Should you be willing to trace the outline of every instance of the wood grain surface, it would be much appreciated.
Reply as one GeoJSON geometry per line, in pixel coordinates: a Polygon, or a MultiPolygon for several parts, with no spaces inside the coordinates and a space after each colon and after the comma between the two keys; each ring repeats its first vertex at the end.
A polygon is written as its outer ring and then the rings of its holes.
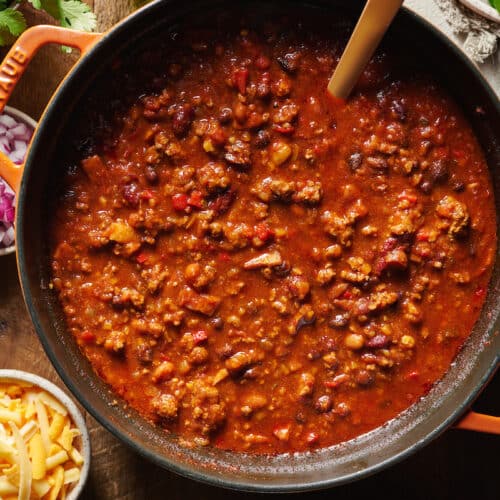
{"type": "MultiPolygon", "coordinates": [[[[334,498],[338,500],[362,498],[433,499],[456,499],[469,498],[491,500],[499,498],[500,438],[463,431],[449,430],[424,449],[405,461],[375,476],[353,484],[326,491],[300,495],[300,498],[317,499],[334,498]]],[[[149,463],[117,440],[86,414],[93,449],[90,479],[82,496],[84,500],[195,499],[241,499],[254,498],[254,494],[234,492],[204,485],[182,478],[149,463]]],[[[0,257],[0,368],[14,368],[27,370],[46,377],[65,388],[44,353],[32,326],[24,304],[18,280],[14,255],[0,257]]],[[[57,47],[46,47],[37,55],[16,91],[10,104],[37,118],[61,79],[75,61],[76,54],[66,55],[57,47]]],[[[105,30],[130,12],[134,5],[133,0],[95,0],[88,2],[96,11],[100,30],[105,30]]],[[[476,409],[500,414],[500,381],[497,375],[476,404],[476,409]]],[[[31,25],[54,21],[36,11],[24,3],[22,7],[31,25]]]]}

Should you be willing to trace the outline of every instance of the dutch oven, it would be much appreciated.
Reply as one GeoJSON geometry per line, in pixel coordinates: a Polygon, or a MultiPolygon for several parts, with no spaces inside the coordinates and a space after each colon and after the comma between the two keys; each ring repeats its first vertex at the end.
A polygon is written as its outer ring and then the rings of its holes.
{"type": "MultiPolygon", "coordinates": [[[[25,32],[11,49],[0,67],[0,110],[5,105],[17,81],[38,48],[46,43],[57,43],[81,49],[81,58],[62,83],[46,108],[35,134],[24,166],[15,167],[1,154],[0,174],[17,192],[16,240],[18,270],[26,304],[43,347],[64,382],[82,404],[104,427],[145,457],[162,466],[185,476],[216,485],[243,490],[268,491],[300,491],[334,486],[361,478],[387,467],[423,447],[464,415],[497,366],[500,352],[499,315],[500,258],[498,251],[487,298],[480,317],[470,337],[443,379],[438,382],[425,397],[384,426],[350,441],[319,451],[269,457],[238,454],[212,448],[188,449],[178,444],[176,438],[161,431],[131,409],[114,404],[115,396],[93,371],[66,328],[62,312],[55,293],[49,286],[51,277],[50,256],[46,230],[53,184],[57,176],[58,155],[71,138],[74,117],[83,115],[99,80],[105,78],[107,70],[118,55],[125,56],[138,43],[170,29],[196,12],[211,12],[227,8],[232,2],[219,0],[183,2],[159,0],[139,10],[103,35],[76,32],[53,26],[36,26],[25,32]]],[[[388,33],[391,42],[406,47],[408,57],[418,61],[440,81],[461,106],[484,150],[492,177],[498,214],[500,209],[500,104],[496,95],[475,67],[456,46],[425,21],[406,9],[401,9],[388,33]]],[[[290,4],[298,4],[311,9],[322,9],[326,17],[356,20],[362,7],[361,3],[329,0],[275,2],[285,8],[290,4]]],[[[500,433],[500,418],[468,413],[458,426],[500,433]]],[[[252,2],[252,8],[258,9],[258,2],[252,2]]]]}

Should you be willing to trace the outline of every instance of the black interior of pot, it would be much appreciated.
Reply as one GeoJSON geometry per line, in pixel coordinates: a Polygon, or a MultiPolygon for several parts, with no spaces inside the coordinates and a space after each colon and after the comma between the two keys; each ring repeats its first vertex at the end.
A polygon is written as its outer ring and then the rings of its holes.
{"type": "MultiPolygon", "coordinates": [[[[17,231],[19,268],[26,301],[40,339],[61,377],[86,408],[107,428],[138,451],[159,464],[190,477],[227,487],[265,491],[284,491],[319,488],[351,481],[374,472],[418,449],[444,429],[469,405],[492,371],[500,345],[500,336],[496,335],[498,320],[497,289],[500,283],[499,259],[497,259],[487,301],[479,321],[466,345],[447,374],[424,399],[384,426],[354,440],[314,453],[269,457],[234,454],[209,448],[188,450],[178,444],[175,438],[159,430],[129,408],[113,404],[116,397],[94,373],[66,329],[61,310],[54,292],[49,288],[50,276],[49,250],[46,227],[59,170],[61,152],[66,150],[73,138],[75,118],[85,114],[99,78],[109,76],[108,68],[118,54],[125,56],[139,41],[166,30],[186,18],[196,9],[209,13],[226,7],[230,2],[201,0],[181,3],[167,0],[155,2],[110,33],[87,55],[64,83],[42,119],[30,153],[20,194],[17,231]]],[[[402,11],[390,31],[391,42],[405,47],[408,58],[417,62],[438,78],[461,106],[473,126],[486,154],[494,182],[498,214],[500,149],[497,133],[500,128],[500,115],[498,101],[471,66],[432,29],[407,11],[402,11]]],[[[324,10],[324,15],[332,19],[332,33],[347,18],[354,22],[361,9],[361,2],[327,1],[275,2],[278,6],[293,3],[324,10]]],[[[252,9],[259,9],[261,4],[252,1],[252,9]]]]}

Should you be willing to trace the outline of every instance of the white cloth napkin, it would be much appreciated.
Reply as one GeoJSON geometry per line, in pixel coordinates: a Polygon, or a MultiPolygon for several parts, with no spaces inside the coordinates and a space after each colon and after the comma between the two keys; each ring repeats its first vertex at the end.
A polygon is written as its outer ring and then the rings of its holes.
{"type": "Polygon", "coordinates": [[[464,51],[475,61],[479,63],[483,62],[490,56],[496,52],[500,35],[500,24],[488,20],[475,13],[455,0],[434,0],[442,12],[446,20],[455,34],[464,34],[466,38],[463,44],[464,51]]]}

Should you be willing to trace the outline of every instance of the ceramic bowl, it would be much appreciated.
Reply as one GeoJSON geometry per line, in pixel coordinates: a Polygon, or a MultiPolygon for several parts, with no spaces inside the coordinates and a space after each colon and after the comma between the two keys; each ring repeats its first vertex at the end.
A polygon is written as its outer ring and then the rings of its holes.
{"type": "Polygon", "coordinates": [[[74,423],[81,433],[80,440],[80,447],[78,448],[84,460],[80,473],[80,479],[72,488],[65,499],[70,500],[76,500],[82,491],[88,478],[91,455],[90,440],[88,432],[83,415],[74,403],[64,391],[48,380],[37,375],[25,371],[6,369],[0,369],[0,383],[11,382],[21,382],[28,383],[41,389],[52,395],[66,408],[74,423]]]}

